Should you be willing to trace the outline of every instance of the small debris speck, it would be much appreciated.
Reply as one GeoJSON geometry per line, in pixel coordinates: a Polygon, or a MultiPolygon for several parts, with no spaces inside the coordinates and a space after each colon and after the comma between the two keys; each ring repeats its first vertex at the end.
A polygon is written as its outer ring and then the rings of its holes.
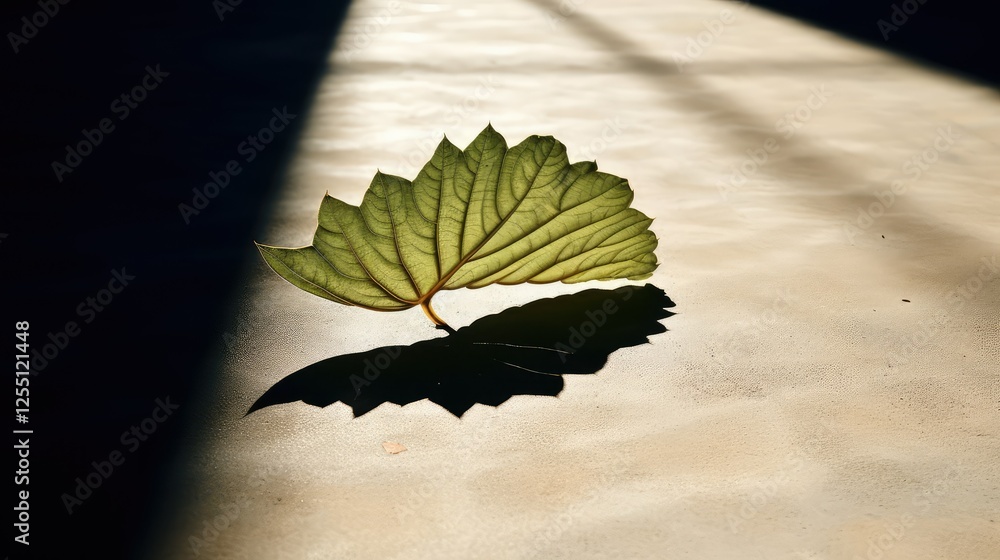
{"type": "Polygon", "coordinates": [[[911,301],[907,299],[902,299],[903,302],[905,302],[909,303],[911,301]]]}
{"type": "Polygon", "coordinates": [[[399,443],[386,441],[382,443],[383,448],[390,454],[397,454],[407,450],[407,448],[399,443]]]}

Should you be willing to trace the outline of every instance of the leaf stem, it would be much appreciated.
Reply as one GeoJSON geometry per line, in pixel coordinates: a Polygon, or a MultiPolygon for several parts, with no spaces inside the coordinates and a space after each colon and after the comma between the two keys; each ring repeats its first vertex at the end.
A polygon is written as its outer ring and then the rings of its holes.
{"type": "Polygon", "coordinates": [[[451,327],[442,319],[438,316],[431,306],[429,298],[428,299],[420,303],[420,307],[436,326],[446,331],[450,334],[454,334],[456,331],[451,327]]]}

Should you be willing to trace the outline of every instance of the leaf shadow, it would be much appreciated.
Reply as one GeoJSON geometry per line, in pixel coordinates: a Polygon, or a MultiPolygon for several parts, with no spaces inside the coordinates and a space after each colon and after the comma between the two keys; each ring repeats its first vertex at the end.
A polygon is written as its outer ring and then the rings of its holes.
{"type": "Polygon", "coordinates": [[[648,284],[614,289],[589,289],[575,294],[541,299],[482,318],[444,337],[425,340],[406,346],[392,346],[328,358],[296,371],[273,385],[249,408],[247,415],[269,406],[299,401],[322,408],[339,401],[351,407],[356,418],[387,402],[404,405],[427,398],[459,418],[475,404],[498,406],[515,395],[557,396],[563,389],[563,374],[594,374],[602,369],[612,351],[649,342],[648,336],[668,331],[659,321],[672,315],[673,301],[658,287],[648,284]]]}

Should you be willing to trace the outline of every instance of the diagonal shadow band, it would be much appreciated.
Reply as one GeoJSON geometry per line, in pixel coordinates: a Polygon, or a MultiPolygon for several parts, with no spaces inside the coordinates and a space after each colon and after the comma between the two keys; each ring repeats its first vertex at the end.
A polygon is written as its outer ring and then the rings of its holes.
{"type": "Polygon", "coordinates": [[[674,314],[666,309],[675,304],[659,287],[648,284],[611,290],[589,289],[575,294],[543,299],[482,318],[448,336],[418,342],[408,346],[386,347],[324,359],[291,374],[273,385],[252,405],[247,414],[269,406],[299,401],[322,408],[339,401],[351,407],[356,418],[387,402],[404,405],[426,398],[460,417],[476,403],[497,406],[515,395],[556,396],[563,390],[563,374],[593,374],[602,369],[611,353],[619,349],[649,342],[648,336],[668,331],[659,321],[674,314]]]}

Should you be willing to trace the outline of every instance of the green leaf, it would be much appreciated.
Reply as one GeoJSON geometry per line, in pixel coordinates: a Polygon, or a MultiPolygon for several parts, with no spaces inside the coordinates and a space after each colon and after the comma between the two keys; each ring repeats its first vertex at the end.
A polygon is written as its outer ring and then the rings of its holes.
{"type": "Polygon", "coordinates": [[[327,195],[321,203],[317,231],[310,247],[288,248],[257,244],[265,261],[280,276],[305,291],[336,302],[381,311],[398,311],[420,305],[434,323],[451,330],[430,308],[430,300],[439,290],[502,284],[565,282],[627,278],[633,280],[648,278],[656,267],[656,237],[648,228],[653,220],[629,206],[634,195],[625,179],[597,171],[596,162],[569,163],[564,145],[550,136],[531,136],[509,150],[503,137],[489,125],[463,152],[444,137],[430,160],[413,181],[377,172],[360,206],[355,207],[327,195]]]}

